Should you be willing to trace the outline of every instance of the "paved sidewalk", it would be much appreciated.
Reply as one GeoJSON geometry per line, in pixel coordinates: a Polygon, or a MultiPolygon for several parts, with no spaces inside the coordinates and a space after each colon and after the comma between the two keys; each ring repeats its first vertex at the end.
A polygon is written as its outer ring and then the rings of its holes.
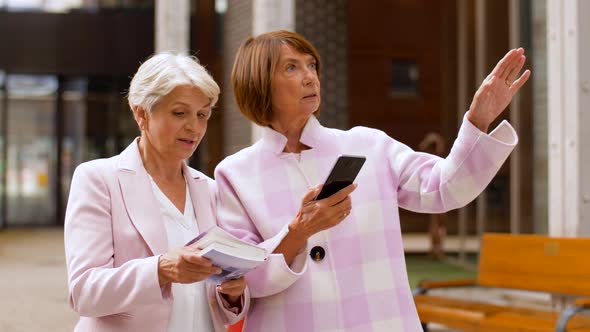
{"type": "Polygon", "coordinates": [[[0,231],[0,332],[72,331],[78,316],[69,308],[67,296],[67,288],[66,273],[63,243],[63,228],[54,229],[12,229],[0,231]]]}

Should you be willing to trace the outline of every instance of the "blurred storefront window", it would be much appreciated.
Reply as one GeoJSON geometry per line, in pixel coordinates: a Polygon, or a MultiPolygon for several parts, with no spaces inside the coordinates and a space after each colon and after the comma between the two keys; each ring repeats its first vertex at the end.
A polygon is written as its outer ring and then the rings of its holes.
{"type": "Polygon", "coordinates": [[[110,157],[119,153],[138,135],[138,129],[125,100],[122,86],[128,86],[128,78],[100,77],[61,77],[45,75],[5,75],[0,73],[0,176],[6,176],[6,188],[0,180],[0,195],[6,195],[5,205],[0,205],[0,215],[6,218],[0,226],[45,225],[54,225],[62,222],[74,170],[82,162],[99,158],[110,157]],[[4,171],[4,159],[8,167],[4,171]],[[6,146],[6,156],[3,150],[6,146]]]}
{"type": "Polygon", "coordinates": [[[53,186],[57,183],[55,170],[56,156],[56,135],[55,131],[56,111],[56,97],[58,82],[56,76],[26,75],[8,75],[6,81],[8,97],[7,108],[7,168],[6,172],[7,182],[6,192],[7,198],[7,209],[6,213],[8,225],[41,224],[54,224],[56,213],[55,196],[53,186]]]}
{"type": "Polygon", "coordinates": [[[154,0],[0,0],[0,8],[1,8],[11,11],[38,11],[59,13],[66,12],[73,10],[90,10],[113,9],[143,9],[154,8],[154,0]]]}
{"type": "MultiPolygon", "coordinates": [[[[0,36],[5,50],[0,55],[0,228],[33,224],[38,226],[63,224],[65,208],[74,170],[81,163],[88,160],[114,156],[128,146],[139,133],[125,97],[129,82],[138,65],[154,51],[155,0],[0,0],[0,36]]],[[[218,67],[212,50],[219,45],[217,31],[213,33],[215,12],[210,1],[191,1],[191,54],[199,54],[202,60],[214,69],[218,67]]],[[[221,158],[218,146],[212,144],[217,161],[221,158]]],[[[222,12],[228,3],[220,1],[217,8],[222,12]]]]}
{"type": "MultiPolygon", "coordinates": [[[[64,80],[64,84],[62,97],[63,103],[63,134],[61,150],[61,177],[60,181],[63,197],[68,197],[72,176],[76,166],[87,159],[85,153],[86,112],[87,110],[86,103],[88,84],[87,78],[72,78],[64,80]]],[[[61,208],[65,208],[66,199],[64,200],[61,208]]]]}

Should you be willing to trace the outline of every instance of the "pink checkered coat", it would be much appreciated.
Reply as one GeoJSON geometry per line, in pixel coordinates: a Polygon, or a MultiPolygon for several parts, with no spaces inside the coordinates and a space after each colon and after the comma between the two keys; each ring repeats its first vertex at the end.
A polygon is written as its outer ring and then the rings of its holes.
{"type": "Polygon", "coordinates": [[[422,331],[408,282],[400,226],[398,208],[427,213],[440,213],[463,206],[476,198],[489,183],[515,146],[518,139],[514,129],[504,121],[489,135],[481,132],[465,118],[450,154],[446,159],[415,151],[378,130],[358,126],[347,131],[324,128],[313,115],[302,132],[301,142],[312,148],[298,155],[283,153],[287,138],[266,127],[264,137],[255,144],[225,159],[216,169],[215,176],[219,190],[218,223],[236,236],[265,246],[272,251],[288,231],[287,226],[297,214],[303,196],[310,188],[323,182],[339,154],[365,155],[367,160],[356,181],[358,187],[352,195],[352,212],[340,225],[312,236],[291,266],[287,266],[281,254],[272,254],[264,265],[250,272],[246,277],[253,297],[244,331],[283,331],[287,332],[334,331],[422,331]],[[322,246],[326,252],[325,258],[318,262],[310,260],[309,253],[314,246],[322,246]]]}

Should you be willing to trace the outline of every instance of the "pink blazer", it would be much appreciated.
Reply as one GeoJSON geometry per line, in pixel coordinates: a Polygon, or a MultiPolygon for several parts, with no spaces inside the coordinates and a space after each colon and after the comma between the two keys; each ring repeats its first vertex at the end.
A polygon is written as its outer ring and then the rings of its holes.
{"type": "MultiPolygon", "coordinates": [[[[79,165],[74,173],[65,218],[65,248],[67,267],[70,305],[81,316],[75,331],[166,331],[171,309],[172,295],[170,286],[160,288],[158,281],[157,268],[158,256],[168,251],[166,231],[161,218],[161,214],[146,171],[143,165],[136,140],[120,154],[108,159],[95,160],[79,165]]],[[[192,178],[188,183],[199,229],[204,231],[215,224],[215,181],[183,164],[183,172],[192,178]]],[[[207,295],[215,331],[225,331],[225,325],[239,321],[249,305],[249,297],[246,289],[244,309],[240,315],[224,309],[219,296],[212,285],[207,285],[207,295]]]]}

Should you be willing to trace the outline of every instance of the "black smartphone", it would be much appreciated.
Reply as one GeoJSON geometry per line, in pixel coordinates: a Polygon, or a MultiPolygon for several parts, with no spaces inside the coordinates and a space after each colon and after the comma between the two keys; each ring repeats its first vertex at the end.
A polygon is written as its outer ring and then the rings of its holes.
{"type": "Polygon", "coordinates": [[[353,183],[361,169],[366,159],[364,156],[340,155],[337,160],[323,186],[321,191],[314,200],[319,200],[330,196],[342,189],[353,183]]]}

